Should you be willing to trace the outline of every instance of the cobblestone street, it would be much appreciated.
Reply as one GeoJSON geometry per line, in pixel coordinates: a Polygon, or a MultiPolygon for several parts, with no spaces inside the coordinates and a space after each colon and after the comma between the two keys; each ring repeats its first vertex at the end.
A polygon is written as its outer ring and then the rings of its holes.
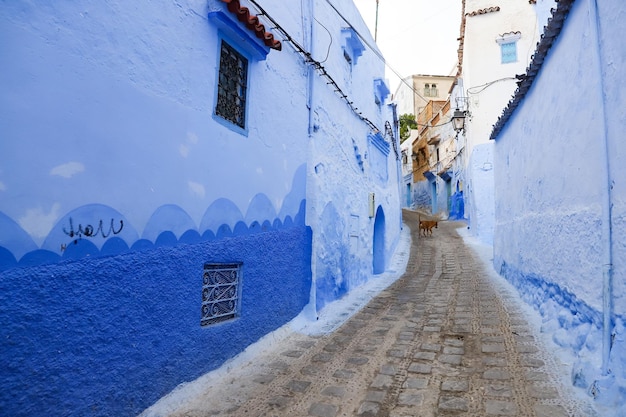
{"type": "Polygon", "coordinates": [[[538,339],[517,299],[505,291],[497,290],[482,263],[456,232],[462,223],[441,222],[431,237],[418,237],[416,213],[404,211],[404,222],[411,226],[412,244],[405,274],[329,335],[315,336],[293,333],[278,344],[275,351],[267,352],[255,359],[254,371],[233,369],[211,380],[203,391],[177,407],[169,416],[290,416],[334,417],[339,416],[516,416],[553,417],[572,416],[589,417],[597,415],[587,401],[572,396],[571,388],[564,383],[568,378],[559,373],[556,361],[538,339]]]}

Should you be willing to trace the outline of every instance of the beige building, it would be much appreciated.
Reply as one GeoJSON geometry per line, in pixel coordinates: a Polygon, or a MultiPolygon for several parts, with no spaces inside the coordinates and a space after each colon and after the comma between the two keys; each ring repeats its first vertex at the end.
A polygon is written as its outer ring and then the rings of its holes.
{"type": "Polygon", "coordinates": [[[430,100],[418,115],[417,119],[418,125],[417,135],[412,142],[414,194],[415,208],[427,208],[432,214],[445,218],[450,214],[450,198],[455,190],[452,183],[453,167],[453,162],[456,155],[456,135],[451,122],[451,118],[454,112],[451,106],[450,100],[441,101],[430,100]]]}
{"type": "Polygon", "coordinates": [[[397,104],[398,114],[412,114],[416,116],[425,108],[430,101],[447,101],[450,89],[454,82],[455,76],[429,75],[413,75],[403,79],[396,91],[393,98],[397,104]]]}

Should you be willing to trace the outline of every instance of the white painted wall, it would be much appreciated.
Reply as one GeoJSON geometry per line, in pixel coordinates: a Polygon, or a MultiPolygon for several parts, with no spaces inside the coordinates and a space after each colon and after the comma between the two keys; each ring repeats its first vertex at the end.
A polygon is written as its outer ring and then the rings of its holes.
{"type": "Polygon", "coordinates": [[[487,168],[492,164],[489,137],[493,125],[512,96],[516,87],[515,74],[523,74],[539,38],[536,6],[524,1],[502,1],[468,0],[466,4],[466,24],[465,28],[462,76],[466,100],[466,108],[469,112],[464,139],[466,156],[464,169],[467,186],[464,190],[466,205],[465,213],[471,229],[484,243],[491,243],[493,231],[493,188],[489,188],[493,182],[493,171],[487,168]],[[517,43],[517,62],[501,64],[501,47],[496,41],[502,35],[511,32],[520,32],[520,37],[517,43]],[[475,12],[496,7],[500,10],[472,16],[475,12]]]}
{"type": "Polygon", "coordinates": [[[415,95],[412,89],[413,83],[413,77],[411,76],[403,79],[400,83],[395,92],[393,96],[394,100],[397,104],[398,115],[411,114],[415,115],[415,95]]]}

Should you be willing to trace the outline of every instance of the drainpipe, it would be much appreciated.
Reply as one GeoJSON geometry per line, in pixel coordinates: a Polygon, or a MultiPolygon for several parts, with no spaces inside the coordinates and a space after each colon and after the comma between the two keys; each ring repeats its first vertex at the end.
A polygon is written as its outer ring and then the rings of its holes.
{"type": "MultiPolygon", "coordinates": [[[[308,132],[310,138],[317,129],[315,125],[313,105],[314,100],[314,89],[315,69],[307,61],[308,69],[308,97],[307,104],[309,113],[308,122],[308,132]]],[[[307,40],[307,48],[312,58],[314,55],[314,37],[315,23],[314,16],[315,8],[315,0],[309,0],[309,36],[307,40]]]]}
{"type": "MultiPolygon", "coordinates": [[[[315,174],[311,175],[311,169],[315,164],[312,139],[313,133],[317,131],[317,126],[315,126],[314,109],[314,91],[315,71],[308,61],[304,63],[308,66],[307,75],[307,83],[308,87],[307,96],[308,118],[308,135],[309,139],[307,161],[308,169],[306,191],[306,222],[314,232],[319,224],[317,209],[318,179],[315,174]]],[[[317,256],[317,240],[313,231],[311,246],[311,285],[309,303],[304,309],[304,314],[309,320],[314,321],[319,318],[316,306],[317,256]]],[[[305,48],[309,51],[311,57],[313,57],[315,20],[315,4],[316,0],[308,0],[308,35],[303,21],[303,27],[305,48]]]]}
{"type": "Polygon", "coordinates": [[[600,106],[602,126],[601,132],[603,136],[600,142],[603,161],[601,165],[602,195],[602,252],[603,298],[602,364],[602,374],[606,376],[609,372],[609,363],[611,347],[612,329],[612,281],[613,277],[612,228],[612,185],[609,153],[608,122],[604,94],[603,59],[600,37],[600,20],[599,22],[597,0],[589,0],[589,15],[591,20],[592,32],[595,39],[597,67],[599,75],[601,106],[600,106]]]}

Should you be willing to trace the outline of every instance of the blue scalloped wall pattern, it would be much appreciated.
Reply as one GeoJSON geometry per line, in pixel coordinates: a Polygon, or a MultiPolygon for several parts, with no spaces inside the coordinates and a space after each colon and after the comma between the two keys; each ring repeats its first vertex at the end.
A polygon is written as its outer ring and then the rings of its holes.
{"type": "Polygon", "coordinates": [[[0,272],[15,267],[25,267],[58,262],[69,259],[74,260],[89,256],[111,256],[131,251],[151,249],[156,247],[195,243],[203,241],[273,230],[305,224],[305,200],[301,200],[298,211],[293,219],[288,215],[283,218],[278,218],[267,196],[259,193],[252,201],[245,219],[235,204],[226,199],[219,199],[208,208],[198,229],[188,214],[177,205],[165,205],[158,208],[151,217],[140,239],[138,232],[122,214],[108,206],[96,204],[85,205],[72,211],[61,218],[46,238],[39,249],[28,234],[15,222],[0,211],[0,228],[7,237],[0,241],[0,272]]]}
{"type": "Polygon", "coordinates": [[[245,216],[234,202],[227,198],[218,198],[206,209],[198,225],[184,209],[175,204],[168,204],[157,207],[147,220],[145,227],[141,230],[131,223],[124,214],[112,207],[104,204],[88,204],[75,208],[59,218],[39,247],[28,233],[13,219],[0,210],[0,272],[16,267],[28,267],[96,256],[110,256],[135,251],[140,251],[163,246],[174,246],[180,244],[190,244],[236,236],[305,225],[306,169],[306,164],[302,164],[294,172],[290,189],[284,196],[279,213],[265,193],[258,193],[251,198],[245,216]]]}
{"type": "Polygon", "coordinates": [[[226,198],[216,199],[206,210],[198,227],[189,214],[178,205],[169,204],[158,207],[150,217],[141,233],[123,214],[109,206],[101,204],[88,204],[74,209],[60,218],[39,247],[25,230],[15,221],[0,211],[0,272],[16,267],[28,267],[90,257],[109,256],[161,247],[188,244],[305,225],[306,164],[302,164],[295,173],[291,191],[285,197],[279,214],[266,194],[258,193],[251,199],[245,216],[234,202],[226,198]]]}

